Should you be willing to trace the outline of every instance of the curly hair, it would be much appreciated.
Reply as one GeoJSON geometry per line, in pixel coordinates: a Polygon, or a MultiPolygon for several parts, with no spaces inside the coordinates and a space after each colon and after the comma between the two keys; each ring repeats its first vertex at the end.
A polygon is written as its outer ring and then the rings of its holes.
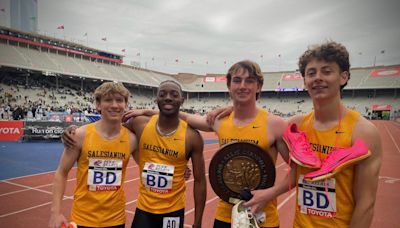
{"type": "MultiPolygon", "coordinates": [[[[308,63],[315,59],[324,61],[329,62],[333,62],[337,63],[342,73],[343,72],[348,71],[348,79],[350,79],[350,69],[349,54],[346,48],[342,44],[330,41],[320,45],[316,45],[311,47],[306,51],[303,54],[300,58],[298,64],[300,72],[303,77],[305,76],[305,70],[308,63]]],[[[341,90],[347,85],[347,81],[345,84],[341,86],[341,90]]]]}

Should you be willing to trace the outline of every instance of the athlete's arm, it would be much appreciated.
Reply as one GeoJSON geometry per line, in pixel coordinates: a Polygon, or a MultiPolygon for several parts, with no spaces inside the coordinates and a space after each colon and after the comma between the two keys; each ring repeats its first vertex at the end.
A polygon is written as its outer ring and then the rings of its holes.
{"type": "MultiPolygon", "coordinates": [[[[290,190],[295,188],[296,180],[296,172],[297,168],[296,163],[292,162],[290,165],[290,169],[289,174],[285,173],[284,179],[270,188],[261,190],[256,190],[251,192],[253,195],[252,199],[242,205],[246,207],[251,207],[251,211],[254,215],[257,212],[262,211],[266,204],[280,195],[285,193],[290,190]]],[[[279,150],[282,154],[286,154],[288,157],[288,149],[286,145],[281,138],[269,149],[272,150],[279,150]]],[[[288,160],[285,161],[288,162],[288,160]]]]}
{"type": "Polygon", "coordinates": [[[352,141],[360,137],[367,145],[371,152],[371,156],[355,165],[355,178],[353,186],[353,192],[355,199],[355,206],[350,225],[351,228],[366,227],[370,227],[374,213],[374,207],[376,198],[376,194],[378,186],[379,174],[382,158],[382,147],[379,133],[376,127],[370,122],[362,117],[361,117],[360,121],[356,124],[352,141]]]}
{"type": "Polygon", "coordinates": [[[296,165],[293,161],[290,166],[291,166],[289,175],[285,175],[284,179],[270,188],[259,190],[252,191],[253,197],[247,202],[243,203],[243,206],[247,207],[251,207],[251,213],[255,214],[257,212],[262,211],[265,207],[267,203],[276,198],[280,195],[285,193],[290,190],[295,188],[296,178],[296,165]]]}
{"type": "Polygon", "coordinates": [[[72,147],[76,146],[76,141],[74,139],[75,132],[78,127],[79,126],[73,125],[69,125],[64,131],[61,137],[61,141],[62,141],[65,147],[72,147]]]}
{"type": "Polygon", "coordinates": [[[127,121],[131,118],[137,117],[140,116],[150,116],[155,115],[159,113],[159,111],[150,109],[133,109],[128,111],[123,115],[122,120],[122,122],[126,122],[127,121]]]}
{"type": "Polygon", "coordinates": [[[137,136],[136,137],[138,140],[139,141],[141,134],[145,126],[150,118],[149,116],[136,116],[138,117],[131,118],[126,122],[122,124],[122,125],[128,129],[133,133],[137,136]]]}
{"type": "Polygon", "coordinates": [[[185,121],[192,127],[199,130],[209,132],[215,131],[215,125],[218,124],[218,120],[212,127],[207,121],[207,117],[206,116],[202,116],[195,114],[191,114],[183,112],[180,112],[179,115],[180,118],[185,121]]]}
{"type": "Polygon", "coordinates": [[[233,106],[228,106],[226,107],[218,108],[207,113],[206,117],[207,121],[211,126],[214,125],[216,119],[221,119],[226,116],[231,115],[229,114],[233,112],[233,106]]]}
{"type": "Polygon", "coordinates": [[[206,193],[207,191],[206,186],[205,167],[203,153],[203,140],[199,132],[192,129],[188,129],[188,137],[186,141],[192,143],[191,148],[190,155],[192,160],[194,181],[194,188],[193,192],[195,205],[195,212],[194,225],[198,225],[200,228],[202,223],[202,218],[205,205],[206,197],[206,193]]]}
{"type": "Polygon", "coordinates": [[[273,136],[275,142],[273,145],[278,153],[280,153],[283,159],[286,163],[288,163],[289,155],[289,150],[285,143],[283,139],[283,135],[285,131],[288,126],[288,123],[281,117],[277,116],[273,114],[269,114],[268,117],[268,128],[269,134],[273,136]]]}
{"type": "MultiPolygon", "coordinates": [[[[247,202],[243,204],[246,207],[251,207],[251,211],[253,214],[259,211],[262,211],[266,204],[280,195],[283,194],[292,189],[295,188],[296,180],[296,174],[297,166],[293,161],[290,165],[290,174],[285,173],[285,177],[281,182],[277,183],[272,187],[267,189],[259,190],[252,191],[253,198],[247,202]]],[[[289,163],[290,156],[288,147],[282,138],[285,130],[288,124],[281,118],[277,116],[270,114],[269,123],[269,131],[272,131],[273,137],[275,138],[275,142],[270,149],[272,153],[277,153],[272,150],[278,151],[285,162],[289,163]]],[[[298,117],[293,118],[288,121],[298,121],[298,117]]]]}
{"type": "MultiPolygon", "coordinates": [[[[214,131],[213,129],[207,121],[207,117],[205,115],[204,117],[199,115],[191,114],[183,112],[180,112],[179,117],[183,120],[187,122],[192,127],[199,130],[204,131],[214,131]]],[[[134,117],[146,116],[150,116],[155,115],[159,113],[159,111],[146,109],[140,110],[141,109],[137,109],[135,110],[131,110],[125,113],[122,120],[123,122],[128,121],[123,125],[125,126],[131,130],[135,130],[131,128],[132,124],[129,122],[133,122],[131,118],[137,119],[134,117]]]]}
{"type": "Polygon", "coordinates": [[[68,174],[71,169],[76,161],[78,160],[82,146],[82,144],[85,134],[86,130],[85,126],[78,128],[75,132],[74,139],[78,146],[70,147],[64,147],[64,150],[60,160],[59,165],[56,171],[53,182],[53,196],[51,210],[51,215],[49,223],[49,228],[60,228],[63,222],[67,226],[68,222],[64,215],[61,213],[61,209],[62,201],[64,194],[66,186],[68,174]]]}
{"type": "Polygon", "coordinates": [[[129,131],[128,132],[129,136],[130,148],[131,146],[130,150],[133,158],[137,164],[139,164],[138,161],[138,144],[137,140],[138,141],[135,134],[129,131]]]}
{"type": "Polygon", "coordinates": [[[132,154],[134,159],[137,164],[139,164],[139,141],[144,128],[149,120],[151,118],[147,116],[140,116],[132,118],[131,118],[126,122],[122,125],[125,127],[129,130],[134,137],[132,137],[132,142],[131,144],[132,146],[134,142],[135,147],[133,149],[132,154]]]}

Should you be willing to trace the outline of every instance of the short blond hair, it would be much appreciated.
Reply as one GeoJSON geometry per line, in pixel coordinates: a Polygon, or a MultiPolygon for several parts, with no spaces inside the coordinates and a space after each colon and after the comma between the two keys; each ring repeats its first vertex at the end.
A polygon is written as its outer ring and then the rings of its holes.
{"type": "Polygon", "coordinates": [[[130,93],[126,87],[121,83],[117,82],[106,82],[95,89],[94,95],[96,102],[100,102],[103,97],[114,94],[119,94],[123,96],[125,100],[126,103],[128,103],[128,98],[129,100],[130,93]]]}

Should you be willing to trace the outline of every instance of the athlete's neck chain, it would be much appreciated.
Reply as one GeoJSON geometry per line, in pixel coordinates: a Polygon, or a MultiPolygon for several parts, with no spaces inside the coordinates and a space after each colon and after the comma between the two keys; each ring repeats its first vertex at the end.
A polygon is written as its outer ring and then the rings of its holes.
{"type": "Polygon", "coordinates": [[[163,137],[168,137],[176,133],[176,132],[178,128],[178,127],[172,131],[168,133],[164,133],[160,130],[159,125],[159,123],[157,119],[156,126],[156,130],[159,135],[163,137]]]}

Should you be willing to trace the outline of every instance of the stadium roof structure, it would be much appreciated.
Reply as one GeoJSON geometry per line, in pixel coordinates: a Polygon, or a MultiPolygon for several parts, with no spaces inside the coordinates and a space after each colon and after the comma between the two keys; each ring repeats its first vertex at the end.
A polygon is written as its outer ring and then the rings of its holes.
{"type": "MultiPolygon", "coordinates": [[[[186,92],[227,92],[226,80],[225,75],[208,73],[207,75],[199,75],[187,73],[181,73],[174,75],[150,70],[122,64],[122,60],[123,56],[92,48],[79,44],[34,33],[28,33],[19,31],[4,27],[0,27],[0,65],[3,68],[14,68],[37,72],[47,76],[68,76],[86,79],[116,81],[141,86],[158,87],[159,83],[165,80],[174,80],[180,82],[182,89],[186,92]],[[114,61],[110,56],[121,61],[114,61]]],[[[400,88],[400,65],[394,65],[392,66],[382,66],[351,69],[351,79],[345,89],[396,89],[400,88]]],[[[296,71],[274,72],[264,72],[264,83],[261,91],[292,92],[303,91],[303,81],[300,72],[296,71]]]]}
{"type": "Polygon", "coordinates": [[[7,27],[1,26],[0,24],[0,34],[6,34],[12,33],[17,35],[17,37],[20,37],[31,40],[36,38],[37,40],[50,41],[61,44],[63,44],[72,48],[90,51],[95,52],[103,52],[111,54],[122,58],[125,56],[120,54],[107,51],[87,46],[82,44],[69,41],[64,39],[60,39],[55,37],[48,36],[33,32],[34,33],[26,32],[7,27]]]}

